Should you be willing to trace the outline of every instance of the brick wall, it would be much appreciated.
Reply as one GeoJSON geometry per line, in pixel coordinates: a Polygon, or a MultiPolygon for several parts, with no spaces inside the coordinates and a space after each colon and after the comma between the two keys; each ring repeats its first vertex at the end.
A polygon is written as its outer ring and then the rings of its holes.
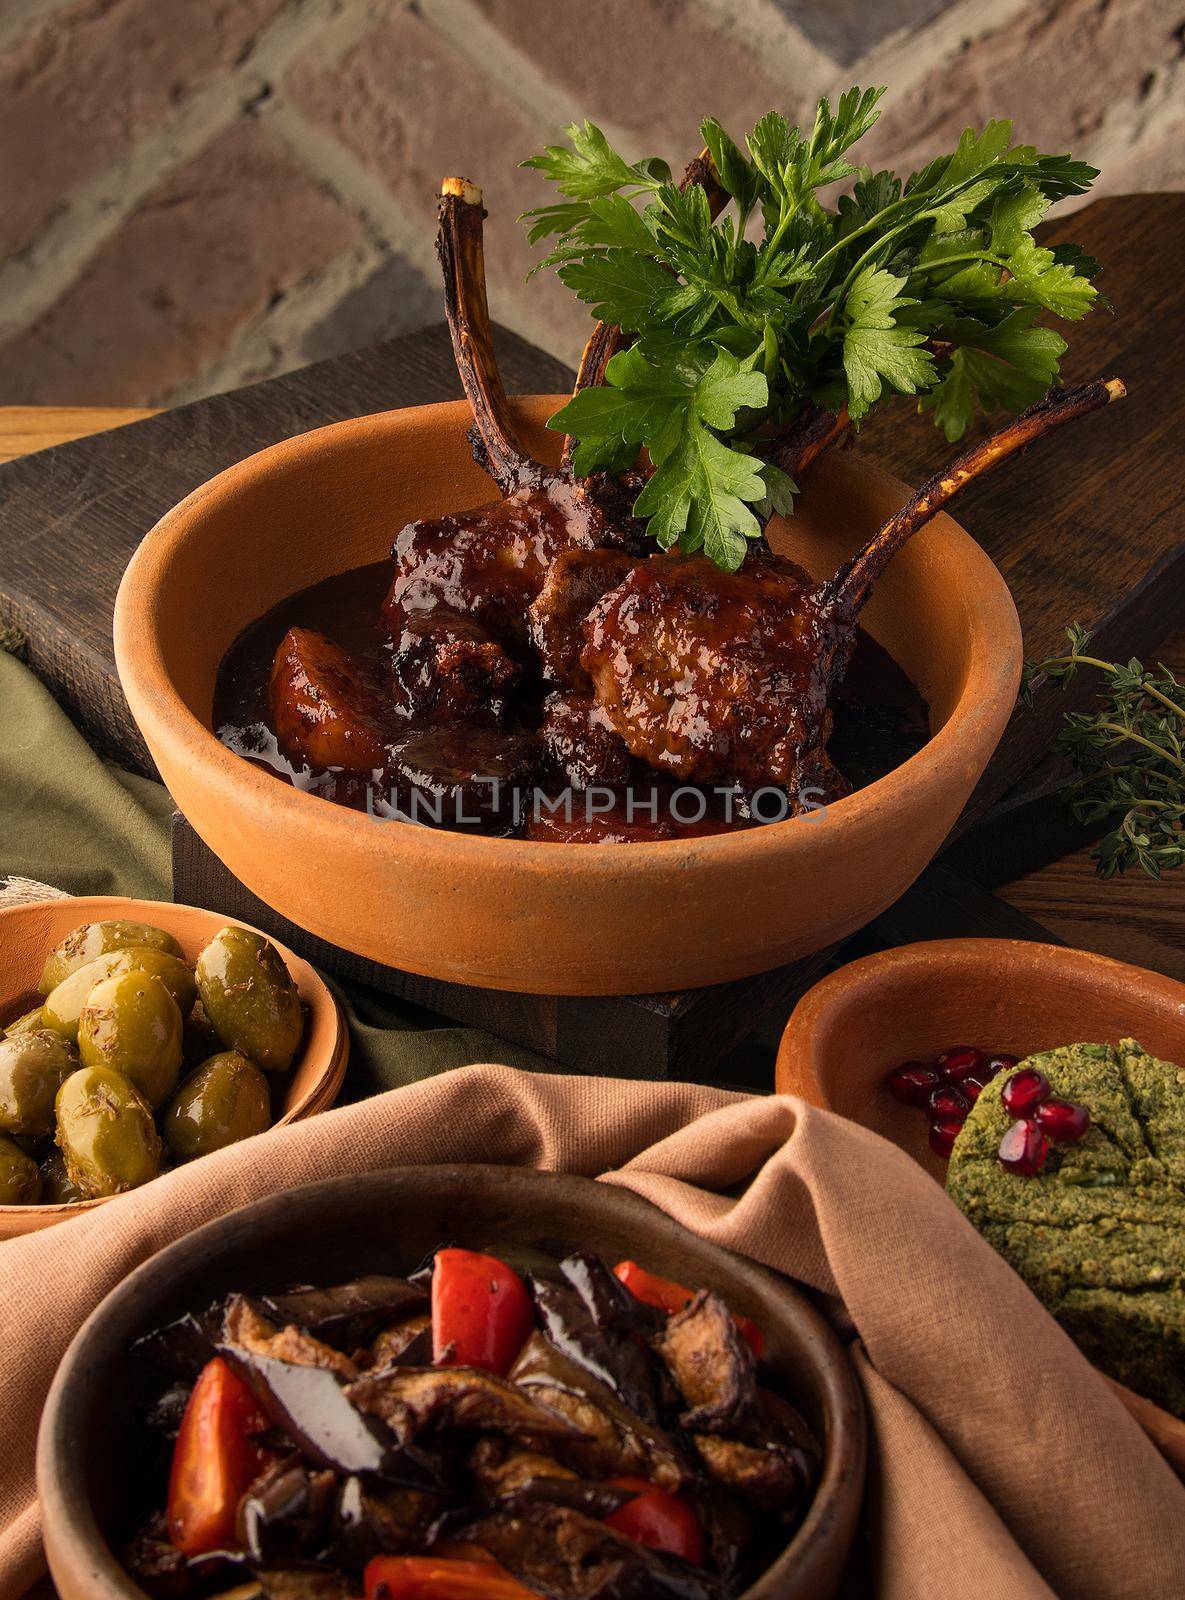
{"type": "Polygon", "coordinates": [[[516,164],[576,117],[596,119],[631,156],[660,152],[677,165],[695,151],[698,119],[709,110],[739,134],[770,106],[809,117],[815,97],[858,81],[889,84],[888,110],[867,142],[870,159],[909,167],[952,142],[965,122],[1009,114],[1027,139],[1093,159],[1107,191],[1185,188],[1185,0],[7,0],[0,8],[0,403],[171,404],[420,326],[440,316],[432,242],[435,187],[443,174],[461,171],[484,185],[490,210],[488,253],[495,315],[570,360],[587,330],[586,315],[549,276],[522,282],[530,258],[515,214],[541,199],[542,180],[516,164]]]}

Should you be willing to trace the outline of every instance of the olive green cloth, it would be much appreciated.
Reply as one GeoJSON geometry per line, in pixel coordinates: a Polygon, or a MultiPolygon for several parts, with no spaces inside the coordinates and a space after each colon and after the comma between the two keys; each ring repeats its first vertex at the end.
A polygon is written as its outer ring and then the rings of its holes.
{"type": "MultiPolygon", "coordinates": [[[[32,672],[0,648],[0,881],[10,876],[27,877],[74,895],[120,894],[151,899],[171,899],[169,823],[173,804],[162,785],[121,771],[100,759],[32,672]]],[[[558,1070],[555,1064],[476,1029],[442,1026],[428,1013],[391,1002],[371,991],[334,986],[351,1022],[351,1060],[342,1100],[408,1084],[472,1062],[495,1062],[526,1069],[558,1070]]]]}

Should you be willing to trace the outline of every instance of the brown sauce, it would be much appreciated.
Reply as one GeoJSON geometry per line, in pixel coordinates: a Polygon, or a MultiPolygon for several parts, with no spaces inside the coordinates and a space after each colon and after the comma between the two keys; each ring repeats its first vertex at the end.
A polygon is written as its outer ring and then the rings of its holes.
{"type": "MultiPolygon", "coordinates": [[[[289,628],[308,628],[328,637],[378,676],[386,675],[391,649],[380,609],[391,582],[391,563],[383,561],[337,575],[288,597],[242,633],[224,657],[216,685],[213,719],[218,738],[236,753],[296,787],[378,817],[556,842],[627,842],[690,837],[748,827],[779,819],[775,790],[756,807],[717,788],[676,782],[649,772],[620,789],[571,793],[563,784],[533,779],[529,756],[542,715],[542,690],[501,730],[460,723],[444,726],[409,721],[392,706],[390,738],[399,749],[399,780],[386,773],[369,778],[296,766],[282,753],[269,721],[267,686],[273,659],[289,628]],[[484,774],[479,787],[471,781],[474,771],[484,774]]],[[[929,737],[926,704],[892,657],[868,635],[860,631],[847,673],[832,703],[834,725],[827,751],[850,786],[857,790],[886,774],[922,747],[929,737]]],[[[812,806],[825,805],[829,797],[820,793],[812,806]]]]}

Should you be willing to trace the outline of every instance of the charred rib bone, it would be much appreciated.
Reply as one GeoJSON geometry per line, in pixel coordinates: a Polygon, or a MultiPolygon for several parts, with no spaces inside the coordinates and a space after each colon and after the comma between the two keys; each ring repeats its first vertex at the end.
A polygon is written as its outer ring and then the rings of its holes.
{"type": "Polygon", "coordinates": [[[899,549],[968,485],[1037,439],[1126,395],[1125,385],[1117,377],[1054,391],[989,438],[976,445],[925,483],[851,561],[844,566],[822,590],[821,601],[827,614],[844,623],[854,618],[866,603],[872,587],[899,549]]]}
{"type": "Polygon", "coordinates": [[[526,452],[511,421],[509,404],[494,354],[486,288],[483,236],[484,212],[481,189],[462,177],[447,177],[441,187],[437,249],[443,273],[447,316],[457,368],[474,418],[469,435],[478,461],[505,493],[542,482],[543,468],[526,452]]]}

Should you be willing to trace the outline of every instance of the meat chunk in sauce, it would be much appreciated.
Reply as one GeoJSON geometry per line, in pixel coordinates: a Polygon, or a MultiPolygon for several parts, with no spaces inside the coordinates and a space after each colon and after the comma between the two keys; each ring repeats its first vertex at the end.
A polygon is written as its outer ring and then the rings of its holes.
{"type": "Polygon", "coordinates": [[[522,676],[522,667],[475,619],[441,609],[428,612],[416,612],[409,615],[392,651],[392,668],[402,708],[410,715],[429,713],[442,722],[466,719],[478,722],[500,722],[506,715],[514,689],[522,676]]]}
{"type": "Polygon", "coordinates": [[[584,626],[597,601],[622,582],[636,563],[636,558],[611,549],[570,549],[562,551],[554,560],[541,590],[530,606],[530,639],[537,653],[544,678],[550,683],[588,693],[591,689],[590,678],[580,659],[586,641],[584,626]]]}
{"type": "Polygon", "coordinates": [[[369,773],[384,763],[393,715],[390,699],[377,679],[344,650],[322,635],[306,628],[291,628],[281,643],[274,659],[268,687],[268,703],[273,731],[286,757],[317,770],[338,769],[357,774],[369,773]]]}
{"type": "Polygon", "coordinates": [[[657,769],[702,782],[735,780],[754,788],[773,783],[793,787],[803,753],[824,744],[829,728],[825,691],[835,639],[813,600],[817,592],[805,572],[784,560],[751,556],[741,571],[727,574],[704,556],[657,556],[635,566],[622,583],[599,601],[586,626],[587,641],[582,658],[600,705],[633,754],[657,769]]]}
{"type": "Polygon", "coordinates": [[[628,782],[634,765],[630,752],[602,709],[590,694],[556,692],[549,696],[544,705],[544,716],[539,731],[544,758],[550,770],[577,791],[595,787],[619,788],[628,782]]]}
{"type": "Polygon", "coordinates": [[[541,591],[554,559],[566,548],[589,550],[622,538],[586,494],[571,480],[556,473],[545,478],[541,485],[516,490],[501,501],[459,514],[411,522],[398,534],[392,550],[395,572],[383,609],[394,638],[399,638],[412,617],[439,614],[447,624],[457,617],[471,618],[515,657],[524,660],[529,650],[528,608],[541,591]]]}

